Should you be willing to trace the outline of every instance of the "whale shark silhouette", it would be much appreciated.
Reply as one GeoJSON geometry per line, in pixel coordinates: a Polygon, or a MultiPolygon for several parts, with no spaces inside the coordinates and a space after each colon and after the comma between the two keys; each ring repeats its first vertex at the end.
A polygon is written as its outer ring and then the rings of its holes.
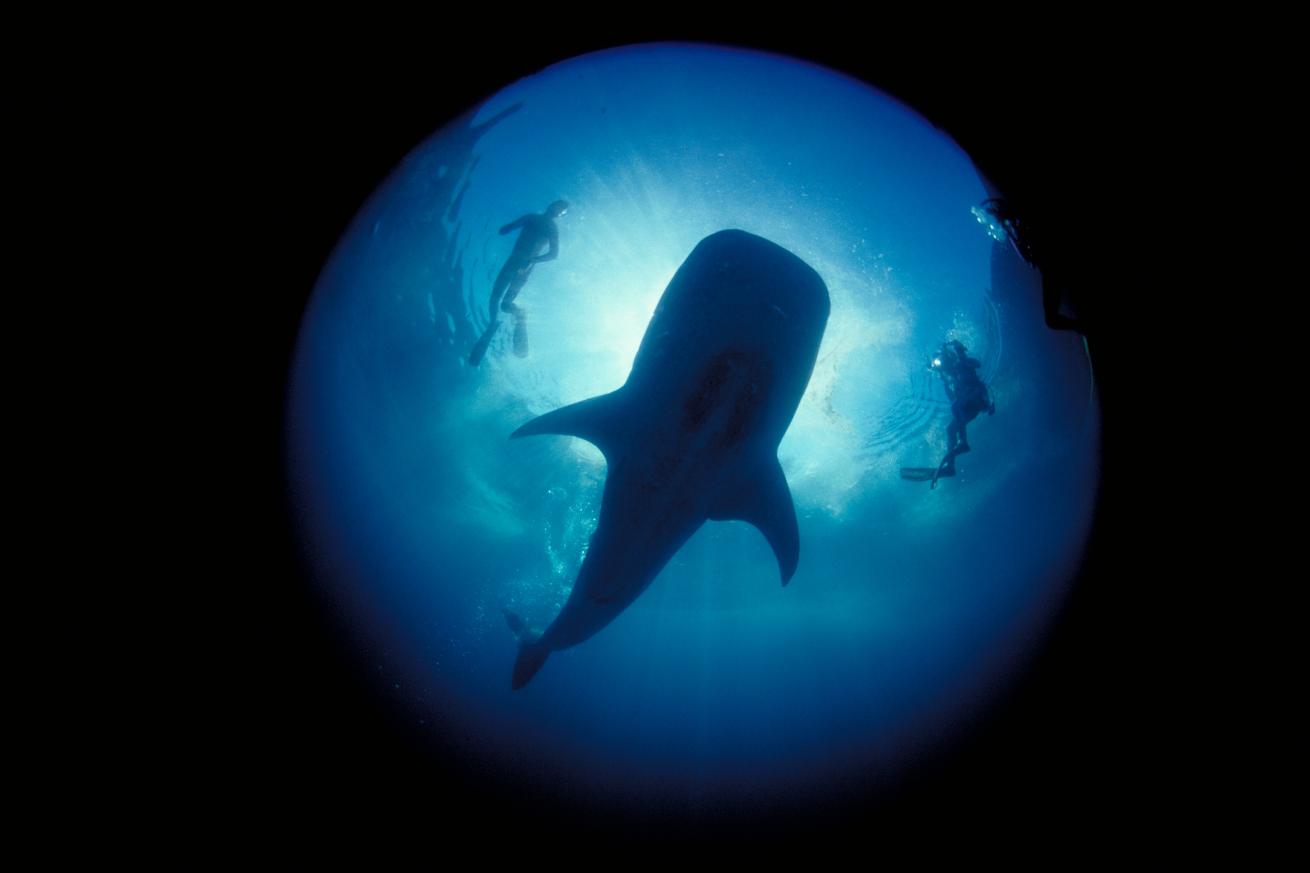
{"type": "Polygon", "coordinates": [[[796,255],[767,240],[739,230],[723,230],[702,240],[680,267],[663,294],[640,345],[627,381],[619,390],[544,414],[513,432],[512,438],[542,434],[570,435],[591,441],[604,453],[608,469],[598,523],[568,601],[545,632],[536,633],[518,616],[506,610],[506,620],[520,641],[511,686],[519,690],[537,673],[551,652],[578,645],[610,623],[647,588],[670,559],[707,520],[743,520],[759,528],[775,552],[784,587],[795,573],[799,558],[798,527],[792,498],[776,452],[811,377],[830,307],[827,288],[817,273],[796,255]]]}

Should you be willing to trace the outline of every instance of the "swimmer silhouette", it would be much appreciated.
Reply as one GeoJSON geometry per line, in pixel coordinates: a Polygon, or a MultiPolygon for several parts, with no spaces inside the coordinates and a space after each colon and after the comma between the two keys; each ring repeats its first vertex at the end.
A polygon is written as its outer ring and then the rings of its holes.
{"type": "Polygon", "coordinates": [[[523,288],[535,264],[555,259],[558,254],[558,231],[554,219],[564,215],[568,207],[568,202],[561,200],[552,203],[543,214],[528,214],[501,228],[499,232],[503,236],[516,229],[521,229],[514,248],[494,283],[490,301],[490,324],[475,346],[469,358],[470,365],[479,366],[499,326],[499,315],[501,311],[509,313],[515,317],[514,350],[517,357],[525,357],[528,353],[525,312],[513,302],[523,288]]]}

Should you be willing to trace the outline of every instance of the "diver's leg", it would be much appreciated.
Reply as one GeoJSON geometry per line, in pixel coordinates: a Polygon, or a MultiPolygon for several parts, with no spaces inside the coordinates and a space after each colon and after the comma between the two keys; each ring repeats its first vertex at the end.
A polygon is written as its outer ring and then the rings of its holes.
{"type": "Polygon", "coordinates": [[[526,327],[525,311],[513,302],[526,282],[529,269],[525,269],[519,273],[511,284],[501,308],[512,315],[514,319],[513,349],[516,357],[525,358],[528,354],[528,341],[526,327]]]}
{"type": "Polygon", "coordinates": [[[971,422],[982,412],[988,409],[990,401],[985,393],[981,391],[977,391],[970,396],[969,401],[959,419],[959,445],[955,454],[962,454],[971,451],[967,436],[967,425],[971,422]]]}
{"type": "Polygon", "coordinates": [[[516,270],[508,284],[508,290],[500,307],[501,311],[517,314],[520,309],[513,302],[521,291],[526,283],[530,270],[530,266],[516,270]]]}
{"type": "Polygon", "coordinates": [[[513,349],[516,356],[520,358],[526,358],[529,352],[525,310],[516,306],[514,313],[513,349]]]}
{"type": "Polygon", "coordinates": [[[930,487],[935,489],[938,479],[944,476],[955,476],[955,471],[954,460],[956,452],[953,450],[949,450],[944,458],[937,468],[932,478],[930,487]]]}
{"type": "Polygon", "coordinates": [[[480,365],[499,326],[500,320],[498,312],[500,299],[516,274],[514,262],[510,260],[502,269],[493,286],[489,308],[490,320],[488,325],[482,336],[475,345],[469,359],[470,365],[476,366],[480,365]]]}
{"type": "Polygon", "coordinates": [[[500,299],[512,282],[518,271],[517,265],[512,261],[508,261],[501,270],[493,286],[490,303],[490,317],[493,322],[499,318],[498,314],[500,299]]]}

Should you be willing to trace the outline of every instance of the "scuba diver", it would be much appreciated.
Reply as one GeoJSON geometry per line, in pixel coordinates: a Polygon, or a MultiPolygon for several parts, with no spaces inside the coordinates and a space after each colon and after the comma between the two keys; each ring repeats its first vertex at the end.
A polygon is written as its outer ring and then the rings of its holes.
{"type": "Polygon", "coordinates": [[[514,350],[517,357],[527,357],[527,338],[524,310],[513,302],[522,289],[536,264],[555,259],[558,254],[558,230],[554,220],[565,214],[569,204],[563,200],[558,200],[548,206],[543,214],[528,214],[500,228],[499,235],[505,235],[516,229],[521,229],[514,248],[493,285],[490,302],[490,324],[470,354],[469,363],[473,366],[479,365],[499,325],[499,311],[510,313],[515,319],[514,350]]]}
{"type": "Polygon", "coordinates": [[[930,478],[934,489],[939,477],[955,475],[955,457],[971,451],[967,437],[967,424],[985,410],[990,416],[995,414],[995,407],[987,388],[977,374],[982,362],[968,356],[966,347],[956,339],[945,343],[928,367],[941,377],[946,394],[951,403],[952,419],[947,428],[948,448],[946,455],[936,468],[902,468],[901,477],[918,482],[930,478]]]}

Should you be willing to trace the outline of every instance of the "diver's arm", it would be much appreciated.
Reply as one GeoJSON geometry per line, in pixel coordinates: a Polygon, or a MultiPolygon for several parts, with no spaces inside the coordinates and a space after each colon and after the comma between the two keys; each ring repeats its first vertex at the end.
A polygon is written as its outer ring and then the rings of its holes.
{"type": "Polygon", "coordinates": [[[526,215],[517,220],[500,228],[499,233],[501,235],[507,234],[515,229],[523,226],[529,217],[526,215]]]}
{"type": "Polygon", "coordinates": [[[553,225],[549,231],[549,249],[545,254],[536,258],[534,262],[538,263],[556,259],[558,255],[558,231],[553,225]]]}

